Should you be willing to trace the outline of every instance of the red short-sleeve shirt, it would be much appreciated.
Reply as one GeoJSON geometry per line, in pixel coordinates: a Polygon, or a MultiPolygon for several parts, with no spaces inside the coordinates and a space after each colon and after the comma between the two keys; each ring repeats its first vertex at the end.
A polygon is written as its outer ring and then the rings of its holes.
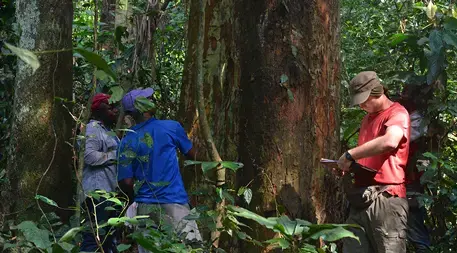
{"type": "Polygon", "coordinates": [[[408,112],[400,103],[395,103],[385,110],[377,113],[372,113],[365,116],[361,125],[358,142],[359,146],[378,137],[383,136],[386,132],[387,127],[392,126],[399,126],[403,131],[404,135],[398,146],[395,150],[376,156],[364,158],[357,161],[360,164],[379,171],[376,175],[362,171],[355,175],[355,184],[359,186],[366,186],[384,184],[399,185],[396,187],[391,187],[389,191],[392,195],[396,195],[400,197],[406,197],[405,179],[406,171],[406,166],[408,159],[410,131],[410,120],[408,112]]]}

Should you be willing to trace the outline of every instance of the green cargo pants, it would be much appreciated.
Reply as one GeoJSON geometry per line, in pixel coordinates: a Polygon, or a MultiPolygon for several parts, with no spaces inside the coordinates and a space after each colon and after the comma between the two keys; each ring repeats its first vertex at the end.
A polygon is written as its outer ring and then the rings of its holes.
{"type": "Polygon", "coordinates": [[[351,206],[349,217],[346,222],[348,224],[357,224],[363,229],[355,228],[350,229],[355,235],[359,237],[360,243],[356,240],[352,238],[347,238],[343,240],[343,253],[402,253],[406,252],[406,237],[407,227],[408,205],[407,199],[393,196],[386,192],[381,192],[367,208],[361,209],[357,209],[351,206]]]}

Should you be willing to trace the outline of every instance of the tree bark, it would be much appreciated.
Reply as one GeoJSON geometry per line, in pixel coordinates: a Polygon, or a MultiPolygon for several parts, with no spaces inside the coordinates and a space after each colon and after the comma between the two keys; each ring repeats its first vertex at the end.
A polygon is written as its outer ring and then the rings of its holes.
{"type": "MultiPolygon", "coordinates": [[[[71,204],[73,191],[72,182],[72,153],[69,145],[64,142],[69,141],[72,135],[71,131],[74,124],[67,110],[62,106],[59,97],[71,101],[72,97],[72,32],[73,6],[71,0],[17,0],[16,5],[16,17],[21,32],[18,46],[35,52],[69,49],[63,52],[39,54],[40,68],[33,74],[29,66],[18,60],[18,68],[16,78],[11,135],[7,173],[9,181],[8,189],[2,192],[2,210],[4,214],[17,212],[19,220],[40,218],[41,213],[37,211],[34,200],[36,188],[43,177],[38,193],[56,201],[61,207],[67,207],[71,204]]],[[[68,214],[57,210],[58,214],[65,219],[68,214]]],[[[45,208],[45,204],[40,204],[45,208]]]]}
{"type": "MultiPolygon", "coordinates": [[[[221,159],[229,161],[236,161],[238,156],[237,152],[239,96],[238,72],[239,72],[237,57],[234,45],[234,29],[233,4],[233,0],[211,1],[206,1],[204,20],[204,30],[202,39],[198,39],[198,28],[200,24],[198,0],[189,1],[190,7],[188,30],[188,45],[183,77],[180,100],[179,119],[183,124],[200,155],[208,160],[217,160],[213,150],[217,150],[221,159]],[[203,128],[199,120],[199,112],[197,112],[198,73],[197,60],[197,48],[199,44],[203,46],[202,64],[203,68],[202,72],[203,96],[203,106],[210,129],[209,133],[204,134],[203,128]],[[212,136],[215,147],[208,151],[206,143],[208,134],[212,136]]],[[[203,183],[201,171],[193,168],[183,168],[182,173],[188,192],[200,189],[203,183]]],[[[205,198],[191,197],[191,202],[194,206],[204,204],[211,206],[214,203],[205,203],[205,198]]],[[[235,176],[228,173],[225,178],[226,182],[233,185],[235,176]]],[[[235,246],[227,240],[220,240],[225,245],[218,245],[226,250],[228,246],[235,246]]],[[[215,179],[222,178],[223,175],[215,175],[215,179]]],[[[232,249],[227,252],[234,252],[232,249]]],[[[213,237],[218,235],[213,233],[213,237]]]]}
{"type": "MultiPolygon", "coordinates": [[[[196,1],[190,1],[190,15],[188,29],[188,46],[181,94],[179,118],[196,146],[203,153],[204,141],[196,110],[196,49],[198,43],[203,43],[204,48],[203,59],[205,108],[216,146],[223,160],[241,161],[246,165],[237,173],[236,186],[250,185],[254,193],[252,201],[248,208],[264,216],[288,215],[292,218],[302,218],[316,223],[333,222],[343,222],[343,199],[340,182],[325,168],[319,164],[320,157],[339,158],[339,95],[340,91],[339,72],[339,3],[335,0],[300,1],[296,0],[279,1],[209,0],[205,9],[205,41],[198,41],[198,21],[196,1]]],[[[187,168],[182,171],[189,192],[201,185],[200,172],[187,168]]],[[[256,228],[246,231],[261,242],[274,236],[261,227],[251,223],[256,228]]],[[[256,252],[248,245],[243,245],[239,252],[256,252]]],[[[234,177],[226,180],[234,182],[234,177]]]]}
{"type": "MultiPolygon", "coordinates": [[[[250,1],[236,0],[236,15],[239,21],[238,46],[240,58],[240,84],[242,91],[242,109],[240,113],[240,157],[245,166],[239,173],[238,181],[242,186],[253,180],[253,197],[251,208],[266,216],[286,214],[293,218],[302,218],[316,223],[343,222],[343,199],[340,184],[328,169],[322,167],[319,162],[320,158],[339,158],[339,95],[340,91],[339,72],[339,1],[332,0],[301,1],[297,0],[281,1],[250,1]]],[[[256,239],[265,239],[266,233],[261,229],[254,229],[256,239]]]]}
{"type": "MultiPolygon", "coordinates": [[[[239,87],[239,70],[236,51],[235,52],[233,23],[233,0],[223,0],[221,1],[208,1],[205,10],[204,41],[198,41],[198,8],[197,1],[190,1],[190,9],[188,31],[188,45],[183,77],[180,100],[179,119],[183,124],[195,146],[200,152],[206,154],[204,139],[201,133],[201,127],[198,121],[196,93],[197,95],[197,80],[196,49],[198,43],[203,43],[203,81],[205,108],[209,124],[214,141],[221,158],[228,161],[236,161],[238,156],[237,149],[238,135],[239,87]]],[[[186,185],[192,188],[198,187],[199,173],[186,169],[182,171],[186,185]]]]}
{"type": "Polygon", "coordinates": [[[101,13],[100,18],[100,22],[105,23],[105,31],[113,30],[115,21],[115,17],[114,13],[116,12],[116,0],[103,0],[102,3],[101,13]]]}

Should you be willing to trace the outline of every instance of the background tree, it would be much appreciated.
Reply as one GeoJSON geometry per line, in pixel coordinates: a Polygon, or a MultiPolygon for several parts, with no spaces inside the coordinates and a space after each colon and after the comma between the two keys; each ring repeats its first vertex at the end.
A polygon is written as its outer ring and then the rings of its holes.
{"type": "Polygon", "coordinates": [[[73,8],[72,1],[66,0],[16,0],[16,19],[21,31],[19,43],[19,47],[36,52],[41,65],[34,73],[31,67],[19,60],[14,91],[14,101],[9,156],[7,172],[9,186],[2,194],[2,210],[3,214],[18,212],[20,219],[29,218],[37,218],[42,215],[36,209],[34,197],[36,193],[46,196],[56,201],[59,205],[66,207],[70,205],[74,189],[71,187],[72,169],[71,161],[72,155],[70,148],[65,142],[71,138],[72,121],[68,112],[62,105],[62,101],[72,99],[72,46],[71,39],[73,8]]]}

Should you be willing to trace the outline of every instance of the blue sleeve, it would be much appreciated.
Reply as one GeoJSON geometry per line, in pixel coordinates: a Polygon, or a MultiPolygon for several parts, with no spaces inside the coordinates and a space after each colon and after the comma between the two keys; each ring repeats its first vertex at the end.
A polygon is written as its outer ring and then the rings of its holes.
{"type": "Polygon", "coordinates": [[[126,139],[128,139],[126,135],[121,141],[118,151],[119,155],[118,170],[118,174],[117,178],[119,182],[120,181],[127,178],[134,178],[134,155],[133,158],[131,153],[133,152],[133,151],[128,143],[126,139]]]}
{"type": "Polygon", "coordinates": [[[177,122],[176,121],[175,136],[175,143],[181,152],[182,153],[186,155],[192,147],[192,143],[189,139],[185,131],[181,125],[177,122]]]}

